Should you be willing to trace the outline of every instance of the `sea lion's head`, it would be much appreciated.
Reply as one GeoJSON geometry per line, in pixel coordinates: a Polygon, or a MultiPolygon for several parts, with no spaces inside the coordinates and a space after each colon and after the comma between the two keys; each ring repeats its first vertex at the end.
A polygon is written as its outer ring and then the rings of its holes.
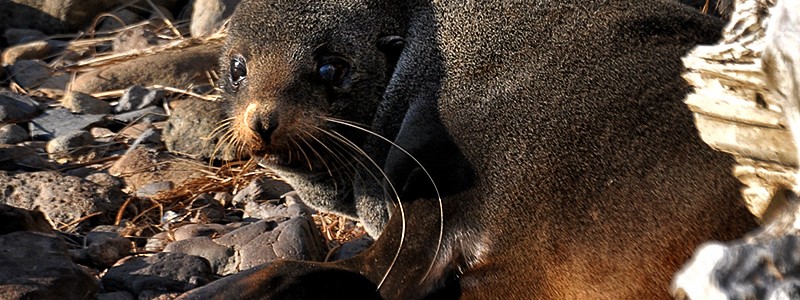
{"type": "Polygon", "coordinates": [[[232,18],[227,40],[221,59],[221,78],[225,100],[230,106],[230,135],[236,147],[249,152],[288,180],[306,201],[320,209],[354,216],[354,208],[339,203],[352,189],[341,177],[349,177],[342,172],[352,172],[354,156],[358,155],[352,146],[362,143],[365,133],[328,121],[335,119],[366,125],[370,124],[392,73],[403,42],[398,35],[397,22],[392,16],[390,4],[368,0],[294,1],[255,1],[242,1],[232,18]]]}
{"type": "Polygon", "coordinates": [[[324,138],[318,131],[330,128],[331,124],[325,122],[326,117],[343,119],[362,124],[369,124],[386,85],[393,65],[382,50],[387,38],[380,28],[364,15],[374,14],[377,8],[349,1],[243,1],[232,20],[229,35],[221,61],[223,86],[226,98],[232,105],[232,121],[234,137],[253,154],[266,157],[270,164],[287,167],[308,168],[309,160],[314,168],[317,159],[298,156],[296,152],[305,145],[314,141],[311,137],[324,138]]]}

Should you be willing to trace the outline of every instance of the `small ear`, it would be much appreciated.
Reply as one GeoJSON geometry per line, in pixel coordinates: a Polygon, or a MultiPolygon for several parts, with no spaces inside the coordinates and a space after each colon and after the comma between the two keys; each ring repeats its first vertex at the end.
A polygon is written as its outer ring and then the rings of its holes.
{"type": "Polygon", "coordinates": [[[405,45],[405,39],[400,36],[392,35],[388,36],[380,37],[377,42],[377,45],[380,51],[387,55],[387,56],[393,60],[397,59],[402,51],[405,45]]]}

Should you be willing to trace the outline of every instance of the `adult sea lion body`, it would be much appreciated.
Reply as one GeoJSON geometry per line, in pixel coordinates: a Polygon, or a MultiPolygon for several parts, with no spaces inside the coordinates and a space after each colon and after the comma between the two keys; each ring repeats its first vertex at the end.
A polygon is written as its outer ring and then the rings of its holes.
{"type": "Polygon", "coordinates": [[[698,244],[706,240],[735,238],[754,226],[752,218],[738,202],[738,183],[730,174],[733,160],[702,143],[682,99],[689,89],[680,77],[682,55],[696,43],[713,43],[720,30],[719,22],[671,1],[582,1],[381,1],[373,0],[265,1],[243,1],[234,17],[222,61],[227,98],[232,104],[232,136],[242,147],[268,157],[265,162],[286,177],[309,205],[361,219],[373,235],[381,235],[369,250],[351,259],[329,263],[283,261],[243,272],[189,293],[185,298],[232,299],[304,299],[381,297],[388,299],[452,298],[491,299],[665,299],[670,278],[698,244]],[[353,126],[349,123],[369,124],[369,129],[395,143],[398,147],[353,126]]]}

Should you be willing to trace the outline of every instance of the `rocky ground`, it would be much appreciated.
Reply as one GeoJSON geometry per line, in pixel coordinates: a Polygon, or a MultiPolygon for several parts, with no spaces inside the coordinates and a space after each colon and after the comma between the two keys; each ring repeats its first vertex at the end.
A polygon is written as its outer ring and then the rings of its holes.
{"type": "Polygon", "coordinates": [[[236,157],[218,144],[218,126],[224,115],[214,85],[223,23],[238,1],[102,0],[80,1],[57,0],[49,1],[0,0],[0,24],[2,59],[0,91],[0,254],[0,299],[166,299],[219,278],[277,258],[324,261],[352,256],[372,243],[358,224],[338,217],[320,214],[303,205],[290,187],[245,157],[236,157]]]}
{"type": "MultiPolygon", "coordinates": [[[[218,142],[218,125],[224,116],[215,85],[217,64],[224,22],[239,0],[0,0],[0,188],[0,299],[171,299],[180,293],[225,276],[274,259],[333,260],[349,257],[371,245],[371,240],[355,222],[315,212],[302,204],[290,187],[245,157],[237,157],[218,142]]],[[[778,239],[751,238],[741,243],[707,245],[680,276],[673,290],[690,291],[696,282],[709,283],[707,276],[725,277],[730,282],[723,294],[768,295],[776,288],[784,295],[800,295],[795,236],[784,236],[778,239]],[[710,260],[714,265],[698,263],[710,260]]],[[[701,9],[712,10],[714,5],[704,0],[682,0],[701,9]]]]}

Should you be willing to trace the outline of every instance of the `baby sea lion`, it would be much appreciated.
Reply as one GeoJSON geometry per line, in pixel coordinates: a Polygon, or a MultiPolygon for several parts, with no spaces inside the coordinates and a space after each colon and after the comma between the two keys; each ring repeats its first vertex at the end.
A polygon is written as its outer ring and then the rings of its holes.
{"type": "Polygon", "coordinates": [[[379,237],[372,247],[354,258],[330,263],[280,261],[231,276],[182,296],[187,299],[424,299],[665,299],[671,276],[703,240],[735,238],[756,225],[739,200],[738,182],[730,174],[734,159],[709,148],[700,139],[682,99],[690,89],[681,78],[681,56],[695,44],[714,42],[722,28],[720,22],[670,0],[451,1],[309,0],[287,1],[245,0],[234,15],[222,60],[225,96],[231,105],[231,137],[239,147],[265,158],[263,163],[281,174],[312,207],[360,219],[372,235],[379,237]]]}

